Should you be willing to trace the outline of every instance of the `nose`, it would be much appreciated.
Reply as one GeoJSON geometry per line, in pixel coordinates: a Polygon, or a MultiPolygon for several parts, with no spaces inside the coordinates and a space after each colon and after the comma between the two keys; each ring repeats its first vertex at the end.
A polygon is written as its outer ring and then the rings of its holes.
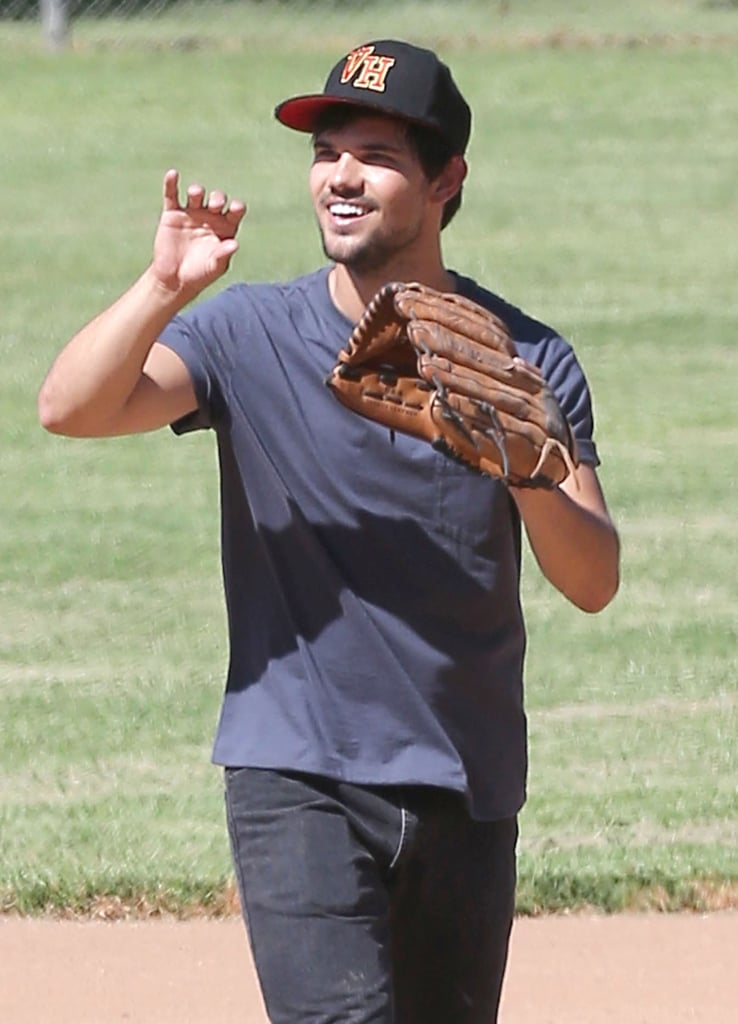
{"type": "Polygon", "coordinates": [[[333,164],[329,182],[332,190],[337,193],[343,195],[351,194],[355,195],[361,192],[363,187],[363,179],[360,161],[349,151],[344,151],[338,157],[333,164]]]}

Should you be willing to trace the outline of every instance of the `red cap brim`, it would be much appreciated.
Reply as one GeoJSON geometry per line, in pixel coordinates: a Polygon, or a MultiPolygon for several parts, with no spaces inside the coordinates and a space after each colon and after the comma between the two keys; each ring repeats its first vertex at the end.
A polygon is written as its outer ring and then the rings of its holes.
{"type": "Polygon", "coordinates": [[[339,106],[364,107],[377,110],[378,105],[367,102],[357,101],[356,99],[330,96],[323,94],[315,94],[295,97],[284,101],[275,108],[275,117],[284,125],[295,130],[305,132],[312,132],[319,117],[328,108],[339,106]]]}

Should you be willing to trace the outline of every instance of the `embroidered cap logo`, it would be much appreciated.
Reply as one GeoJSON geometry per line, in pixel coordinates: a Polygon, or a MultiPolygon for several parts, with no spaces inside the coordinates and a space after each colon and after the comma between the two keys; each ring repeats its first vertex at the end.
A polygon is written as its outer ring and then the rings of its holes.
{"type": "Polygon", "coordinates": [[[346,84],[350,82],[354,88],[371,90],[378,92],[384,92],[386,87],[386,80],[388,73],[396,62],[395,58],[375,54],[373,44],[357,48],[348,55],[341,77],[341,83],[346,84]]]}

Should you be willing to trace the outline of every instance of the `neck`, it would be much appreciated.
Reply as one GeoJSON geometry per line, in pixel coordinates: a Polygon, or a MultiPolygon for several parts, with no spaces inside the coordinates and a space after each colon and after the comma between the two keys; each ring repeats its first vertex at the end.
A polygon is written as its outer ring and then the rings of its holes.
{"type": "Polygon", "coordinates": [[[336,307],[346,316],[355,322],[359,320],[366,306],[375,293],[386,284],[393,281],[417,282],[443,292],[455,292],[455,277],[439,263],[437,267],[427,269],[423,272],[410,272],[407,268],[389,267],[372,274],[358,274],[343,264],[335,264],[329,274],[329,288],[331,297],[336,307]]]}

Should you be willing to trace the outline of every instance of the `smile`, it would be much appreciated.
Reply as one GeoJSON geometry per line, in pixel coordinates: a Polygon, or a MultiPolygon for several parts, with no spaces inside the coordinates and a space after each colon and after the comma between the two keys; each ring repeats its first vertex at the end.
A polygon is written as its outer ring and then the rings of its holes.
{"type": "Polygon", "coordinates": [[[332,217],[339,221],[350,221],[363,216],[369,211],[366,207],[353,203],[342,201],[340,202],[333,202],[328,205],[328,210],[332,217]]]}

